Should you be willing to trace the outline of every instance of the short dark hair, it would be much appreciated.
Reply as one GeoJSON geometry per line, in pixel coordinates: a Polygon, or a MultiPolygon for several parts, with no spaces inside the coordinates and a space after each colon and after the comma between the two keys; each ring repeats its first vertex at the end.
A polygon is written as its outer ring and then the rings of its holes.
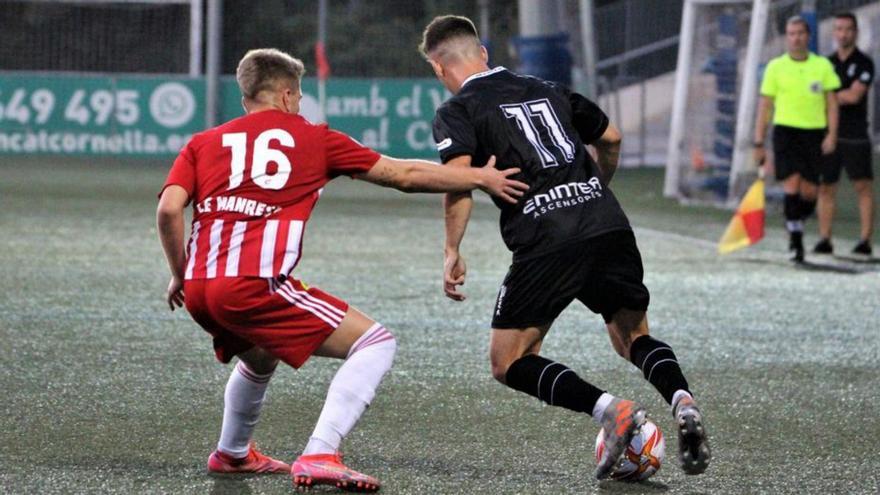
{"type": "Polygon", "coordinates": [[[794,24],[799,24],[803,26],[807,33],[807,34],[811,35],[811,29],[810,25],[805,18],[799,15],[795,15],[788,18],[785,25],[787,30],[787,26],[794,24]]]}
{"type": "Polygon", "coordinates": [[[422,54],[426,56],[444,42],[448,40],[464,36],[468,37],[479,38],[476,28],[472,21],[466,17],[453,15],[437,16],[428,24],[423,33],[422,41],[419,48],[422,54]]]}
{"type": "Polygon", "coordinates": [[[834,19],[848,19],[852,22],[855,29],[858,30],[858,22],[856,16],[851,12],[839,12],[834,15],[834,19]]]}

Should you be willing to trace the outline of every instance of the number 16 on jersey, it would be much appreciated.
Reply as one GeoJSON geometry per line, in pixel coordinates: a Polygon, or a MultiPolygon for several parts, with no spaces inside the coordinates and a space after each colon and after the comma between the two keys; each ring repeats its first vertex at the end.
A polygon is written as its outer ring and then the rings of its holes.
{"type": "MultiPolygon", "coordinates": [[[[290,161],[283,151],[269,147],[270,141],[278,141],[281,146],[291,148],[296,145],[293,136],[285,130],[279,129],[269,129],[259,134],[254,143],[253,157],[251,168],[251,178],[255,184],[264,189],[279,190],[287,183],[292,168],[290,161]],[[276,163],[277,169],[274,174],[267,174],[267,167],[270,162],[276,163]]],[[[243,132],[222,134],[222,145],[231,149],[231,174],[229,178],[229,189],[234,189],[242,183],[246,166],[247,142],[247,134],[243,132]]]]}

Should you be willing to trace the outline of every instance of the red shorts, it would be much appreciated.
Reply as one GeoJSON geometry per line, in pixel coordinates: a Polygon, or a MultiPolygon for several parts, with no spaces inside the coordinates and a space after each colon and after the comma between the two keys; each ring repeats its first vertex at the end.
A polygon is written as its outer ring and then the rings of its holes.
{"type": "Polygon", "coordinates": [[[310,288],[298,280],[288,279],[282,284],[270,279],[247,277],[231,278],[185,280],[184,291],[187,310],[196,322],[214,337],[213,343],[217,359],[226,364],[236,355],[255,346],[261,347],[295,368],[299,368],[340,324],[348,309],[348,304],[316,288],[310,288]]]}

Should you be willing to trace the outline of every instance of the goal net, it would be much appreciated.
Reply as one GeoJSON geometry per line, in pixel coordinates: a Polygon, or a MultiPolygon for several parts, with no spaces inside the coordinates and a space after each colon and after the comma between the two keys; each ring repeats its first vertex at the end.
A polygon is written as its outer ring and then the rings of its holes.
{"type": "Polygon", "coordinates": [[[770,59],[784,52],[784,38],[781,33],[786,19],[800,11],[802,2],[798,0],[687,0],[684,8],[674,95],[664,194],[688,202],[728,203],[739,195],[757,170],[750,162],[748,145],[753,126],[760,72],[770,59]]]}
{"type": "Polygon", "coordinates": [[[3,41],[0,45],[0,69],[7,71],[53,71],[119,73],[178,73],[199,74],[201,59],[201,34],[202,0],[0,0],[0,30],[3,34],[3,41]]]}

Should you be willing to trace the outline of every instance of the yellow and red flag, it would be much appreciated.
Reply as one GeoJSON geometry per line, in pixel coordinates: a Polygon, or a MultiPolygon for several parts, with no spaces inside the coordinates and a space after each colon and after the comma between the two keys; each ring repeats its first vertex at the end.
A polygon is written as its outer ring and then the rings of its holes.
{"type": "Polygon", "coordinates": [[[719,242],[718,253],[725,254],[754,244],[764,237],[765,213],[765,187],[764,180],[759,178],[749,189],[738,206],[735,214],[719,242]]]}

